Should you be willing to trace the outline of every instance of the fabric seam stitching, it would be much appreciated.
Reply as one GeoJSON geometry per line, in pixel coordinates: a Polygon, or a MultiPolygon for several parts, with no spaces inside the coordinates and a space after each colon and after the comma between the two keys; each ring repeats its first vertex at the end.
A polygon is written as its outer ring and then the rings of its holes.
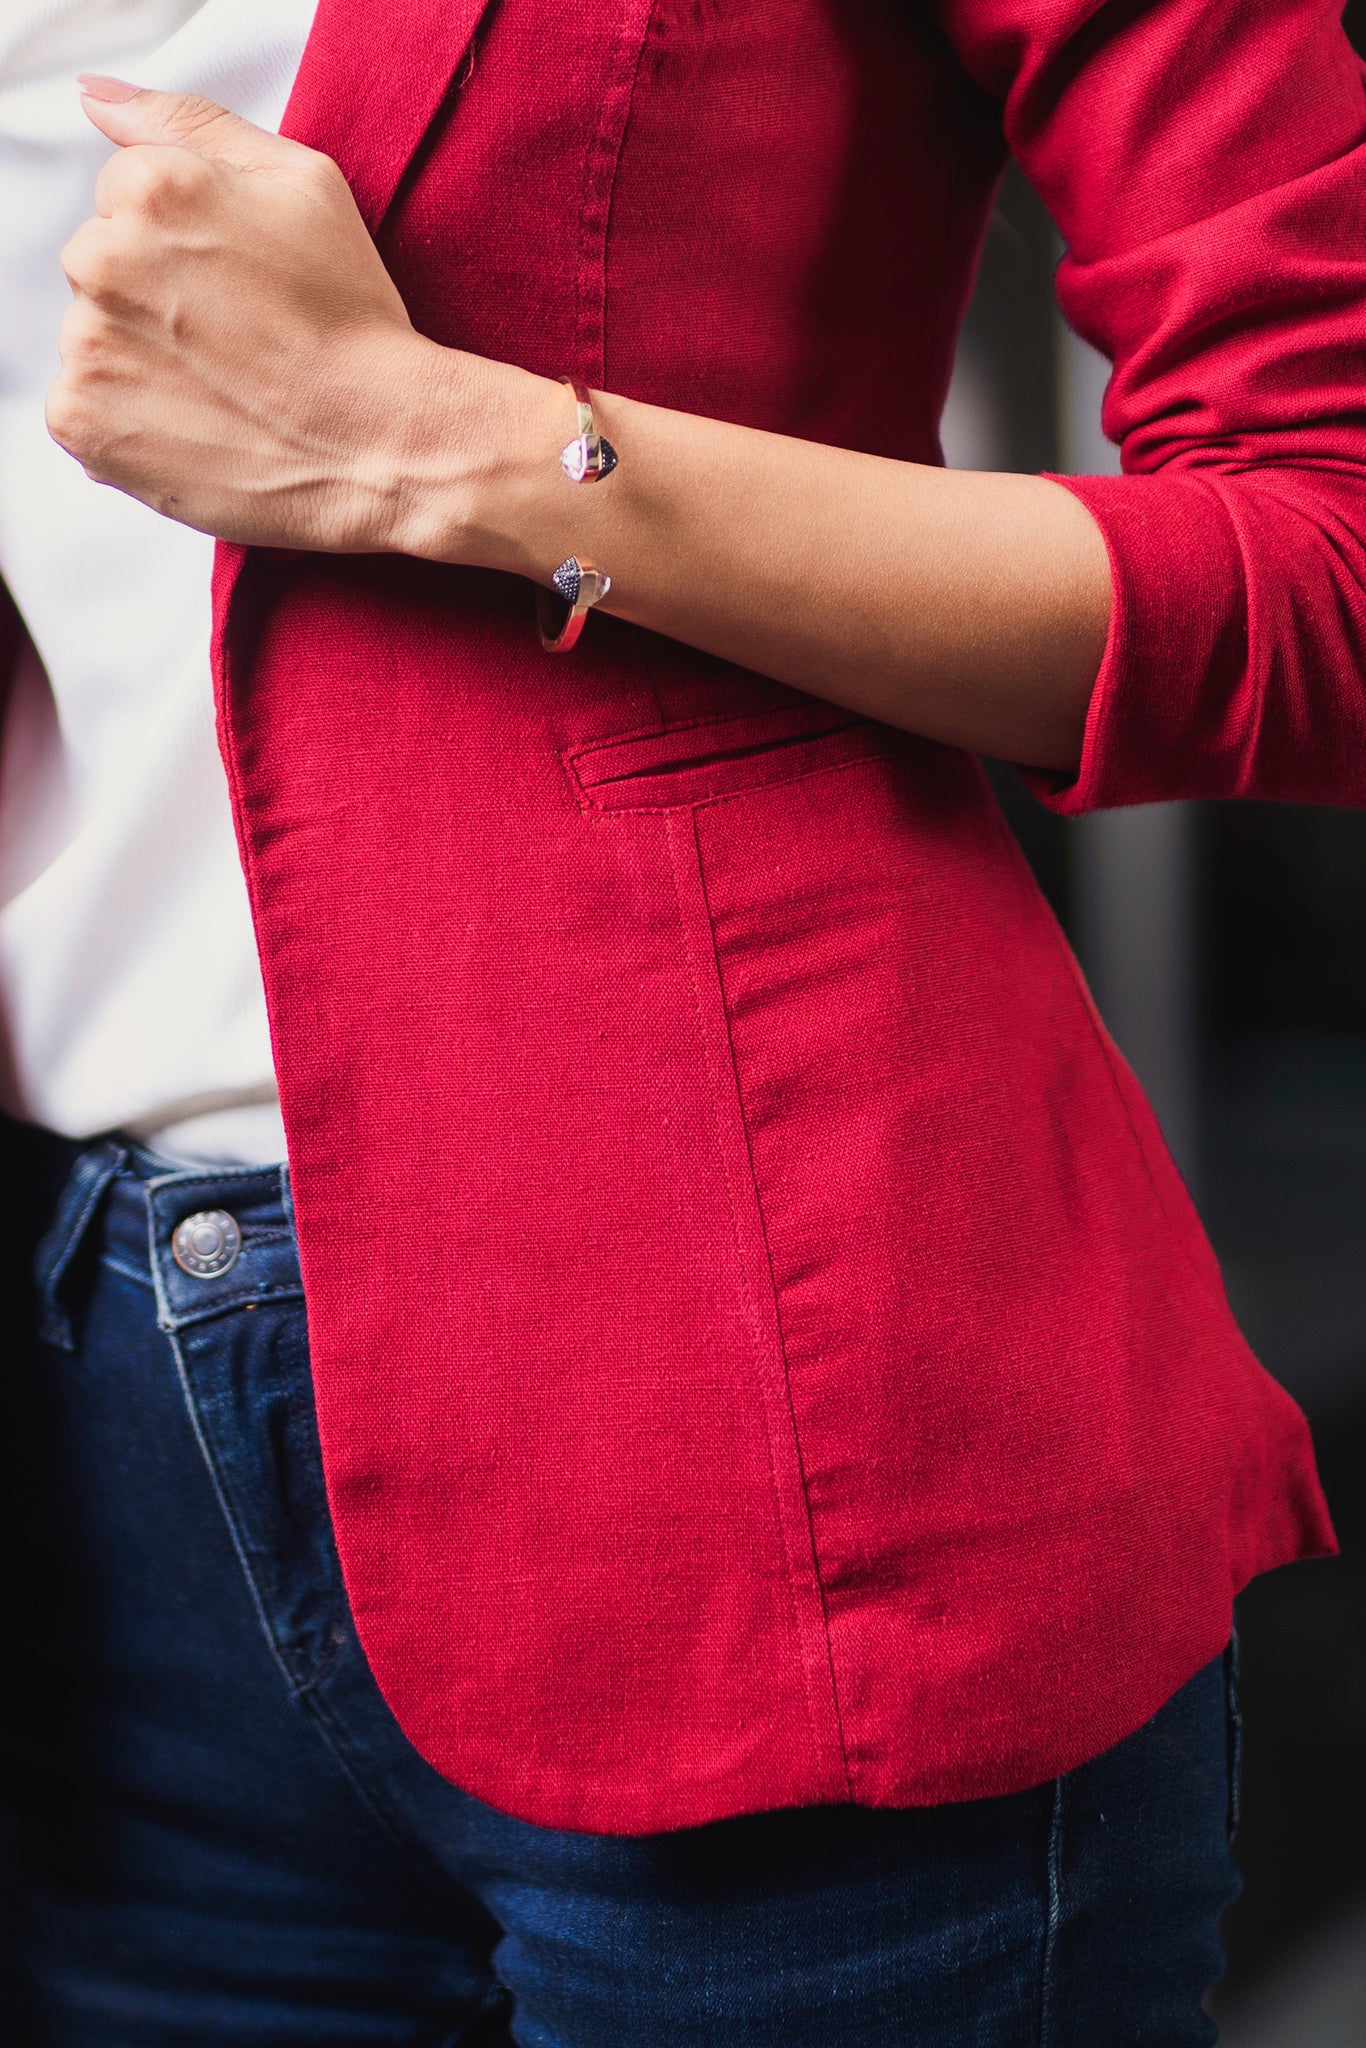
{"type": "MultiPolygon", "coordinates": [[[[593,743],[567,750],[563,758],[568,762],[591,759],[598,754],[613,751],[621,747],[650,741],[667,742],[692,732],[712,730],[719,727],[754,723],[761,719],[768,719],[794,708],[781,704],[759,708],[747,712],[730,712],[689,720],[679,724],[631,729],[593,743]]],[[[823,737],[825,732],[818,730],[809,734],[812,739],[823,737]]],[[[856,720],[859,714],[849,714],[856,720]]]]}
{"type": "Polygon", "coordinates": [[[618,164],[628,127],[640,57],[653,9],[653,0],[646,0],[639,21],[639,33],[632,50],[632,12],[640,0],[625,0],[612,54],[610,81],[602,99],[598,125],[585,155],[579,214],[581,224],[576,282],[574,346],[577,370],[583,371],[590,353],[592,366],[587,379],[597,385],[605,376],[607,273],[607,247],[618,164]]]}
{"type": "MultiPolygon", "coordinates": [[[[570,768],[569,773],[582,810],[595,817],[663,816],[695,811],[794,784],[804,780],[866,766],[871,761],[888,758],[881,748],[871,748],[847,760],[808,768],[789,775],[776,776],[735,789],[694,798],[681,798],[671,803],[639,804],[612,804],[593,802],[570,768]]],[[[814,735],[813,740],[826,736],[814,735]]]]}
{"type": "MultiPolygon", "coordinates": [[[[723,1176],[737,1252],[737,1276],[755,1343],[762,1351],[764,1340],[762,1324],[745,1270],[744,1237],[722,1130],[722,1106],[708,1076],[723,1176]]],[[[710,1068],[705,1005],[679,877],[674,827],[677,821],[670,819],[666,828],[670,844],[671,872],[704,1056],[710,1068]]],[[[804,1634],[796,1585],[791,1569],[781,1503],[781,1489],[771,1428],[764,1413],[764,1437],[779,1538],[788,1566],[787,1581],[797,1642],[802,1645],[804,1634]]],[[[806,1653],[801,1658],[805,1703],[813,1747],[819,1756],[821,1741],[806,1653]]]]}
{"type": "MultiPolygon", "coordinates": [[[[827,1677],[845,1787],[851,1800],[855,1797],[836,1674],[827,1597],[821,1569],[814,1519],[792,1392],[784,1328],[766,1220],[754,1165],[752,1145],[739,1077],[739,1070],[695,819],[689,819],[688,832],[707,924],[711,965],[724,1033],[731,1094],[743,1141],[748,1169],[747,1184],[752,1196],[772,1299],[785,1404],[810,1549],[811,1565],[820,1608],[827,1677]]],[[[744,1243],[728,1170],[727,1182],[738,1243],[744,1243]]],[[[777,1455],[766,1423],[775,1494],[778,1488],[777,1455]]],[[[763,1320],[751,1303],[757,1338],[763,1344],[763,1320]]],[[[696,992],[700,1010],[702,1002],[700,988],[696,992]]],[[[796,1586],[791,1587],[795,1610],[796,1586]]],[[[820,1737],[813,1721],[813,1736],[820,1737]]],[[[680,915],[685,915],[680,895],[680,915]]],[[[800,1613],[796,1617],[800,1633],[800,1613]]]]}

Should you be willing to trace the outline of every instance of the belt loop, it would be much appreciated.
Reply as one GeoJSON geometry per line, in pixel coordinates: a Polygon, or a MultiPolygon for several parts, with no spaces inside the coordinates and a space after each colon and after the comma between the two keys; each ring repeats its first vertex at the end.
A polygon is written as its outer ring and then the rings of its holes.
{"type": "Polygon", "coordinates": [[[76,1350],[76,1339],[72,1313],[62,1298],[62,1287],[106,1191],[127,1161],[125,1148],[105,1141],[79,1154],[59,1198],[54,1217],[35,1254],[34,1273],[39,1295],[38,1333],[42,1341],[68,1352],[76,1350]]]}

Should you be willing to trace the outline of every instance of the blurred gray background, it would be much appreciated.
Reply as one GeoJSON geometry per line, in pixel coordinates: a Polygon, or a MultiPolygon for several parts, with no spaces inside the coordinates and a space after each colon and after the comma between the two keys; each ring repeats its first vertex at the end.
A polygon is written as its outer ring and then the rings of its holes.
{"type": "MultiPolygon", "coordinates": [[[[1234,1308],[1260,1357],[1308,1411],[1344,1553],[1338,1561],[1288,1568],[1257,1581],[1240,1602],[1245,1738],[1244,1816],[1236,1844],[1245,1890],[1225,1925],[1230,1971],[1214,2002],[1226,2048],[1366,2048],[1366,813],[1264,805],[1165,804],[1059,822],[1030,800],[1011,769],[992,766],[993,778],[1022,844],[1075,946],[1111,1029],[1147,1087],[1214,1240],[1234,1308]]],[[[1052,291],[1060,242],[1038,199],[1012,168],[993,221],[945,420],[945,457],[957,467],[1090,472],[1118,467],[1098,420],[1108,366],[1064,327],[1052,291]]],[[[1344,18],[1359,50],[1366,50],[1366,0],[1352,0],[1344,18]]]]}

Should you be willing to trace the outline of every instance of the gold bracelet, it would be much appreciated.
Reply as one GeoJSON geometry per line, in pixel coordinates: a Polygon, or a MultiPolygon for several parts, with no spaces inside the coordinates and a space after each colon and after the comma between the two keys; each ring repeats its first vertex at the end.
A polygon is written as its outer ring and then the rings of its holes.
{"type": "MultiPolygon", "coordinates": [[[[571,555],[552,573],[552,590],[538,589],[536,595],[537,621],[541,644],[547,652],[559,653],[571,650],[582,633],[587,612],[610,592],[611,577],[588,560],[571,555]],[[562,614],[557,603],[557,597],[569,608],[562,614]]],[[[559,460],[565,475],[574,483],[593,483],[611,474],[619,462],[615,449],[597,430],[588,389],[572,378],[560,378],[576,400],[578,434],[561,452],[559,460]]]]}
{"type": "Polygon", "coordinates": [[[588,561],[572,556],[561,563],[552,576],[553,591],[538,588],[536,594],[538,628],[543,649],[555,653],[566,652],[573,648],[581,634],[588,611],[611,591],[611,577],[588,561]],[[562,615],[556,601],[556,594],[568,607],[567,613],[562,615]]]}
{"type": "Polygon", "coordinates": [[[578,434],[560,453],[560,464],[570,481],[592,483],[607,477],[618,465],[618,456],[611,444],[597,432],[591,399],[586,388],[576,380],[562,376],[559,381],[568,388],[576,401],[578,434]]]}

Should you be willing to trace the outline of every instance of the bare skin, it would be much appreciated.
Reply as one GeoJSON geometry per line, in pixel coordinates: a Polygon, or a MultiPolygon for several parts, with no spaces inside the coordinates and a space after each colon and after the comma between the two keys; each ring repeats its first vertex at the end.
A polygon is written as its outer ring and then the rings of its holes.
{"type": "Polygon", "coordinates": [[[593,488],[570,484],[556,460],[573,427],[572,406],[561,384],[434,344],[414,330],[336,166],[324,156],[255,128],[207,101],[97,83],[83,104],[117,149],[96,181],[96,212],[62,251],[74,297],[60,333],[62,369],[48,396],[48,429],[89,473],[170,517],[227,540],[337,552],[396,552],[505,570],[543,582],[568,553],[591,557],[614,577],[607,610],[899,727],[1033,766],[1073,769],[1108,628],[1112,582],[1100,529],[1070,492],[1041,478],[941,470],[855,454],[602,395],[598,423],[621,454],[618,472],[593,488]]]}

